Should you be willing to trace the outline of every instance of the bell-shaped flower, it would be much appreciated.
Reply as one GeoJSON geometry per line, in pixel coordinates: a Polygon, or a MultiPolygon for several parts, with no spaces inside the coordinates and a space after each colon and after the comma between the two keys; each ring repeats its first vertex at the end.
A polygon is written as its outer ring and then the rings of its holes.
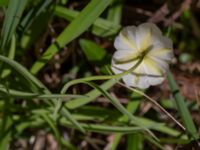
{"type": "Polygon", "coordinates": [[[123,76],[122,75],[122,79],[127,86],[138,87],[136,88],[145,89],[152,85],[156,85],[162,83],[164,79],[169,67],[169,63],[173,57],[173,48],[172,41],[168,38],[162,35],[162,33],[158,27],[152,23],[144,23],[138,26],[128,26],[122,29],[122,30],[116,38],[114,42],[114,47],[118,50],[113,54],[111,69],[115,74],[119,74],[130,69],[137,64],[140,59],[141,63],[130,73],[123,76]]]}

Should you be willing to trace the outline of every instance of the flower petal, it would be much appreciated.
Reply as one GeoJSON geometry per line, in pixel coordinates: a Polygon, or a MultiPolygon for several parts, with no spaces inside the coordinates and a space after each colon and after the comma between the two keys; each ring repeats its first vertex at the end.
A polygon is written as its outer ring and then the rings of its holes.
{"type": "Polygon", "coordinates": [[[152,44],[153,40],[154,42],[154,37],[161,36],[162,36],[162,34],[160,30],[155,25],[151,23],[144,23],[140,25],[139,25],[136,31],[136,39],[137,47],[141,50],[139,51],[144,51],[149,48],[152,44]]]}
{"type": "Polygon", "coordinates": [[[134,58],[135,60],[137,56],[136,55],[133,51],[126,50],[122,51],[116,51],[113,56],[113,61],[114,59],[116,64],[119,63],[126,63],[134,60],[134,58]]]}
{"type": "Polygon", "coordinates": [[[161,48],[159,49],[155,49],[149,52],[148,56],[153,57],[160,59],[164,61],[168,61],[168,62],[172,60],[174,56],[172,50],[171,49],[161,48]]]}
{"type": "Polygon", "coordinates": [[[134,26],[130,26],[126,27],[120,32],[119,37],[118,35],[114,42],[114,47],[118,50],[128,50],[136,52],[138,51],[137,49],[135,33],[136,27],[134,26]]]}
{"type": "Polygon", "coordinates": [[[166,74],[166,73],[169,69],[169,67],[168,62],[159,58],[150,56],[151,59],[154,60],[159,67],[161,70],[162,68],[163,73],[166,74]]]}
{"type": "MultiPolygon", "coordinates": [[[[133,61],[126,63],[122,64],[118,64],[115,62],[116,61],[112,59],[112,63],[111,67],[112,71],[116,74],[124,72],[130,69],[136,65],[138,61],[138,60],[133,61]]],[[[134,71],[135,71],[139,72],[140,68],[140,65],[138,66],[137,67],[134,71]]]]}
{"type": "Polygon", "coordinates": [[[122,78],[125,84],[128,86],[136,87],[141,89],[145,89],[149,87],[149,85],[147,81],[147,77],[145,76],[136,76],[132,74],[129,74],[122,77],[122,78]]]}
{"type": "Polygon", "coordinates": [[[162,76],[164,73],[163,68],[162,68],[158,65],[156,61],[148,57],[145,57],[142,63],[143,63],[143,66],[146,74],[149,75],[162,76]]]}
{"type": "Polygon", "coordinates": [[[156,85],[161,83],[165,79],[165,75],[169,68],[168,62],[173,58],[173,48],[172,41],[168,38],[163,36],[159,28],[157,28],[154,24],[150,23],[145,23],[138,26],[139,27],[131,26],[127,27],[122,30],[119,35],[115,40],[114,46],[115,46],[117,50],[113,56],[112,63],[112,69],[115,74],[118,74],[128,70],[135,66],[139,59],[142,59],[140,64],[137,67],[137,68],[130,73],[122,77],[122,78],[126,85],[136,87],[143,89],[147,88],[151,85],[156,85]]]}
{"type": "Polygon", "coordinates": [[[153,85],[151,86],[160,84],[166,79],[163,77],[152,77],[148,76],[147,79],[149,81],[146,81],[150,84],[148,85],[153,85]]]}
{"type": "Polygon", "coordinates": [[[161,35],[159,36],[154,36],[153,39],[153,43],[152,41],[153,47],[154,49],[163,48],[169,49],[173,49],[173,45],[171,40],[168,38],[161,35]]]}
{"type": "MultiPolygon", "coordinates": [[[[159,84],[163,82],[165,78],[164,79],[164,75],[160,74],[156,74],[154,71],[156,70],[154,68],[152,71],[152,67],[148,67],[148,65],[143,65],[143,67],[146,73],[147,80],[147,84],[151,85],[155,85],[159,84]]],[[[152,64],[154,65],[156,64],[152,64]]],[[[154,67],[156,66],[152,66],[154,67]]],[[[159,67],[158,65],[157,67],[159,67]]]]}

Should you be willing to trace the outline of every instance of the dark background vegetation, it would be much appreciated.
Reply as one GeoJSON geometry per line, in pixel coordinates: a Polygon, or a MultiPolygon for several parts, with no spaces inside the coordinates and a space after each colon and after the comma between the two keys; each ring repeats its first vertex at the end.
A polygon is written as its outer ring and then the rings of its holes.
{"type": "MultiPolygon", "coordinates": [[[[63,85],[67,82],[78,78],[99,75],[108,74],[105,66],[110,64],[111,57],[115,50],[113,46],[113,42],[121,27],[129,25],[138,25],[144,22],[152,22],[158,25],[165,35],[167,33],[167,29],[172,28],[169,37],[173,40],[175,57],[172,61],[171,70],[176,82],[180,88],[180,93],[183,95],[197,129],[199,132],[200,120],[199,115],[200,93],[200,1],[198,0],[120,0],[116,0],[102,13],[100,17],[106,19],[110,9],[119,5],[120,13],[120,18],[116,24],[120,26],[116,32],[107,36],[98,35],[93,33],[93,25],[82,34],[68,44],[63,47],[56,53],[35,76],[53,93],[59,93],[63,85]],[[93,53],[84,49],[84,40],[91,41],[96,44],[102,53],[102,57],[98,58],[98,53],[93,53]]],[[[143,117],[165,124],[176,131],[181,132],[180,136],[171,136],[159,131],[154,131],[154,133],[160,140],[158,145],[149,137],[142,132],[138,132],[129,134],[123,134],[117,142],[116,137],[118,133],[101,134],[101,133],[88,131],[84,134],[77,130],[59,123],[55,123],[61,135],[67,143],[62,149],[103,150],[116,149],[121,150],[125,149],[130,150],[149,150],[164,149],[168,150],[179,149],[200,149],[198,145],[198,141],[185,140],[180,138],[181,136],[187,134],[156,106],[141,95],[135,95],[130,91],[117,84],[108,90],[112,96],[117,98],[126,107],[132,99],[140,99],[134,114],[143,117]],[[116,147],[110,146],[116,142],[116,147]]],[[[15,60],[30,70],[33,65],[60,34],[67,25],[72,21],[54,14],[54,7],[59,6],[73,10],[81,11],[89,2],[88,0],[53,1],[40,17],[39,22],[36,18],[29,27],[29,30],[25,30],[22,26],[18,25],[16,32],[16,49],[15,60]],[[27,35],[33,38],[27,45],[25,35],[27,35]]],[[[11,150],[24,150],[28,149],[39,150],[55,150],[59,149],[59,143],[47,122],[42,124],[28,127],[21,133],[13,133],[16,130],[12,130],[12,138],[9,141],[11,150]]],[[[123,116],[104,96],[99,96],[89,104],[70,111],[78,116],[83,114],[88,117],[84,120],[79,119],[84,123],[115,125],[125,125],[130,123],[126,121],[120,123],[115,119],[123,116]],[[107,118],[103,116],[108,112],[110,116],[107,118]],[[99,119],[99,113],[104,114],[99,119]],[[88,119],[91,115],[93,119],[88,119]]],[[[145,93],[155,100],[179,121],[183,123],[174,102],[173,94],[166,80],[163,84],[154,87],[150,87],[145,93]]],[[[27,101],[22,98],[18,98],[9,107],[10,113],[25,120],[33,114],[30,110],[38,108],[45,109],[47,108],[46,104],[36,99],[32,101],[27,101]]],[[[69,93],[78,94],[85,94],[93,89],[85,84],[77,84],[69,88],[69,93]]],[[[20,78],[16,79],[13,77],[19,73],[14,72],[12,76],[8,77],[11,86],[19,90],[24,90],[23,87],[27,87],[26,83],[22,83],[20,78]]],[[[20,21],[21,21],[32,8],[36,8],[41,1],[38,0],[29,2],[26,7],[20,21]]],[[[2,7],[0,17],[1,26],[3,26],[5,15],[2,7]]],[[[105,81],[95,81],[99,85],[105,81]]],[[[0,110],[0,116],[4,116],[2,112],[0,110]]]]}

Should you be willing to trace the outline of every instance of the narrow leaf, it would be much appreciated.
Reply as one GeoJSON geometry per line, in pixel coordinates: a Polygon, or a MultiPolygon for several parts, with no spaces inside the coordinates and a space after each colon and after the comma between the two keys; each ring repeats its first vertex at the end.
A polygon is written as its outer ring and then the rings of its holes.
{"type": "Polygon", "coordinates": [[[110,4],[111,0],[100,0],[102,1],[96,0],[92,0],[81,12],[74,21],[70,23],[70,25],[66,27],[64,31],[60,34],[54,43],[50,45],[48,49],[47,49],[39,60],[32,66],[31,71],[33,74],[37,74],[44,66],[59,50],[60,49],[83,33],[84,31],[88,29],[88,28],[98,17],[106,8],[109,4],[110,4]]]}

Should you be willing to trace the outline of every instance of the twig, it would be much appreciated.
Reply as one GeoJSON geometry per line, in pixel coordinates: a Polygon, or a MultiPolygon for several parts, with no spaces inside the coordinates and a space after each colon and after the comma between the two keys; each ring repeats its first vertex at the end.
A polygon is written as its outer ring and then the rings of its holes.
{"type": "Polygon", "coordinates": [[[145,97],[158,107],[160,109],[169,117],[179,126],[184,130],[185,130],[185,127],[180,123],[169,113],[158,103],[153,99],[144,93],[138,90],[127,86],[120,82],[117,83],[124,87],[126,87],[126,88],[135,92],[145,97]]]}

